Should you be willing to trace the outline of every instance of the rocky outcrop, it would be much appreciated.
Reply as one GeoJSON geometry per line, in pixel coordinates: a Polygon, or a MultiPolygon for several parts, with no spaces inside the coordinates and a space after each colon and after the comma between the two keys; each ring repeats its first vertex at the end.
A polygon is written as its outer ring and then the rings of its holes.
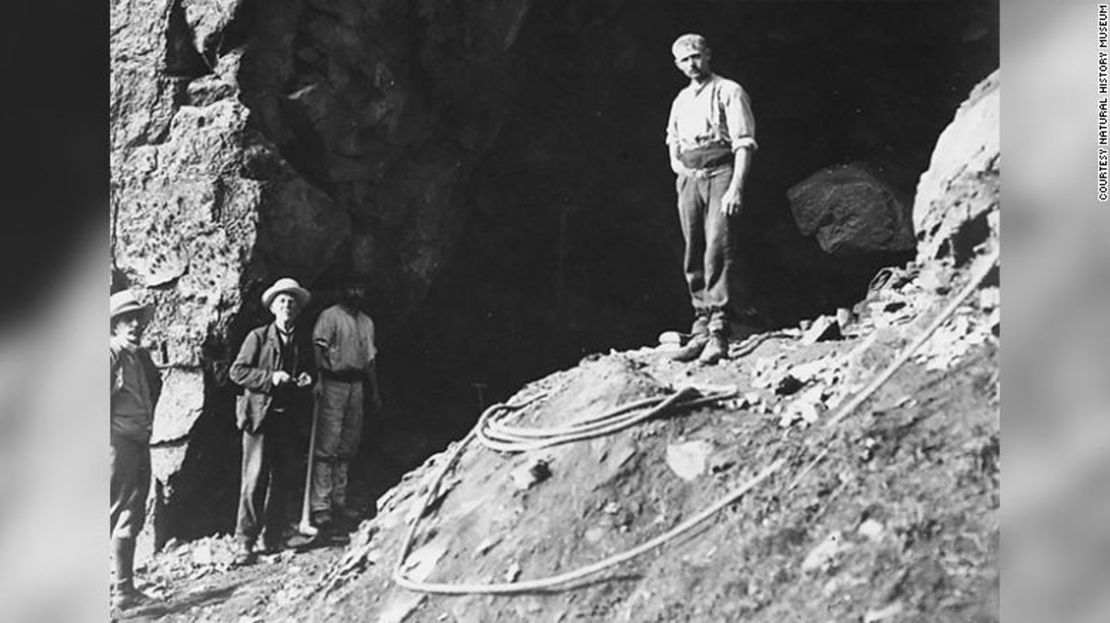
{"type": "Polygon", "coordinates": [[[911,204],[908,197],[893,183],[886,179],[886,167],[864,163],[853,163],[831,167],[820,171],[791,188],[787,193],[793,215],[802,234],[815,237],[824,252],[832,254],[848,252],[892,252],[912,250],[915,242],[911,218],[911,204]]]}
{"type": "Polygon", "coordinates": [[[155,417],[156,474],[172,498],[175,476],[189,453],[184,450],[199,417],[230,418],[229,413],[214,413],[213,395],[226,390],[226,367],[244,330],[263,319],[257,296],[275,277],[291,274],[312,290],[330,286],[324,278],[343,273],[363,278],[373,292],[389,302],[388,312],[401,317],[420,300],[458,237],[461,214],[454,196],[498,131],[508,101],[507,58],[530,2],[295,0],[115,0],[111,8],[111,260],[120,285],[142,289],[154,304],[155,314],[147,335],[168,382],[155,417]]]}
{"type": "Polygon", "coordinates": [[[958,265],[969,259],[976,246],[986,242],[996,246],[999,234],[1000,142],[1000,72],[996,70],[976,87],[957,111],[953,120],[941,134],[932,155],[929,168],[920,178],[914,203],[913,218],[918,241],[918,263],[941,258],[952,258],[958,265]]]}

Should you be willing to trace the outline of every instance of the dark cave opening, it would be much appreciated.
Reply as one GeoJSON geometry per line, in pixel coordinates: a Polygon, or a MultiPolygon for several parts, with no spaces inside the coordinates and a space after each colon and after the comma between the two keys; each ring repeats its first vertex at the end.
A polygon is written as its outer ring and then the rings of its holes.
{"type": "Polygon", "coordinates": [[[683,32],[702,32],[713,46],[713,70],[742,84],[751,95],[760,146],[748,180],[738,242],[740,275],[734,288],[743,300],[736,315],[754,329],[782,326],[859,301],[876,269],[909,261],[914,252],[831,256],[797,231],[786,197],[787,189],[822,168],[859,160],[884,169],[902,193],[911,198],[938,136],[974,85],[999,65],[997,2],[595,2],[535,3],[520,35],[513,68],[516,95],[504,127],[469,182],[463,237],[451,260],[432,285],[424,304],[399,332],[386,336],[385,386],[405,405],[405,422],[445,441],[463,434],[478,415],[479,385],[485,402],[504,399],[529,381],[573,364],[589,353],[651,345],[662,330],[686,328],[692,316],[680,267],[682,245],[675,209],[674,177],[667,163],[663,134],[670,103],[685,81],[670,61],[670,43],[683,32]]]}
{"type": "MultiPolygon", "coordinates": [[[[653,344],[661,331],[689,327],[691,312],[680,265],[683,247],[675,207],[675,188],[662,137],[671,101],[686,81],[671,62],[670,43],[683,32],[701,32],[713,46],[713,70],[742,84],[751,96],[760,144],[747,184],[738,237],[737,319],[751,331],[789,325],[858,301],[877,269],[906,263],[914,253],[831,255],[797,231],[786,190],[823,168],[860,161],[884,170],[899,192],[911,198],[937,138],[974,85],[998,67],[998,2],[777,2],[573,0],[533,3],[509,56],[512,64],[502,75],[456,77],[473,85],[476,100],[504,98],[505,121],[470,120],[474,127],[501,126],[488,150],[450,207],[463,232],[414,313],[401,317],[403,302],[387,275],[370,284],[367,311],[378,325],[384,414],[366,425],[356,482],[366,507],[408,470],[468,431],[485,405],[505,399],[528,382],[573,365],[589,354],[653,344]]],[[[310,142],[313,137],[346,137],[344,128],[308,131],[319,112],[322,125],[339,125],[350,111],[316,110],[312,90],[327,82],[305,69],[312,81],[292,85],[288,102],[280,102],[288,125],[283,152],[300,172],[343,202],[357,185],[327,183],[324,147],[310,142]]],[[[226,472],[200,484],[181,483],[180,507],[196,506],[159,532],[184,538],[232,528],[235,496],[226,472]]],[[[223,379],[217,379],[203,420],[196,424],[189,460],[237,469],[238,440],[229,417],[234,399],[223,379]]],[[[352,210],[353,223],[386,238],[411,206],[384,202],[382,212],[352,210]]],[[[442,112],[445,128],[431,124],[420,131],[478,132],[450,116],[455,104],[429,92],[416,99],[442,112]]],[[[311,285],[315,299],[304,315],[304,327],[332,300],[336,267],[311,285]]],[[[248,329],[270,319],[258,309],[239,316],[228,333],[235,349],[248,329]]],[[[324,72],[331,65],[302,51],[292,62],[324,72]]],[[[355,84],[351,108],[372,99],[371,86],[355,84]]],[[[372,183],[421,185],[425,180],[391,179],[383,171],[372,183]]],[[[417,58],[397,66],[423,72],[417,58]]],[[[209,358],[226,361],[234,352],[209,358]]]]}

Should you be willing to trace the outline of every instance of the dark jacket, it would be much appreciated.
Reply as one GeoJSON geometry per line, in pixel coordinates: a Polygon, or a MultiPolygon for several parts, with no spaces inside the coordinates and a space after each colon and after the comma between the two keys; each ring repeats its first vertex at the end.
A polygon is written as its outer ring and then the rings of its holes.
{"type": "Polygon", "coordinates": [[[149,440],[153,417],[153,410],[159,399],[162,387],[161,376],[148,351],[142,347],[133,352],[146,379],[150,394],[150,405],[152,412],[139,423],[134,417],[117,417],[115,408],[117,397],[124,389],[124,374],[121,355],[115,347],[110,347],[110,376],[111,428],[112,434],[130,438],[144,443],[149,440]]]}
{"type": "MultiPolygon", "coordinates": [[[[258,431],[271,407],[275,389],[272,384],[272,374],[280,368],[281,345],[274,322],[252,330],[245,339],[237,356],[229,371],[230,380],[246,389],[242,395],[238,397],[236,413],[238,428],[252,432],[258,431]]],[[[293,349],[293,378],[306,371],[316,382],[316,372],[313,352],[308,332],[302,330],[294,332],[293,349]]],[[[293,411],[293,415],[312,412],[312,385],[300,388],[290,385],[285,387],[291,402],[286,406],[293,411]]]]}

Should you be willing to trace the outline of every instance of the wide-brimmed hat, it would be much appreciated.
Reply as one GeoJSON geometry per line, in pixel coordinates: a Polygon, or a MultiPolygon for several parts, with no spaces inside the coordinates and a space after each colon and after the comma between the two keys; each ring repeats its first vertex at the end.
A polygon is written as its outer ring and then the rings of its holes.
{"type": "Polygon", "coordinates": [[[299,284],[294,278],[284,277],[279,279],[269,288],[264,292],[261,298],[263,304],[266,309],[269,309],[274,298],[281,293],[289,293],[297,299],[300,307],[305,307],[311,298],[310,293],[299,284]]]}
{"type": "Polygon", "coordinates": [[[149,307],[141,301],[132,290],[123,290],[110,295],[110,319],[114,320],[118,316],[129,313],[139,312],[142,318],[146,318],[149,314],[149,307]]]}

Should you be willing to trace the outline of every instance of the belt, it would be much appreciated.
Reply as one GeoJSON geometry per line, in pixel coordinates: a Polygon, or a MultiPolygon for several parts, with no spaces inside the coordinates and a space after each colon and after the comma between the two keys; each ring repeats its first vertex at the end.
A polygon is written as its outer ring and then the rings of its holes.
{"type": "Polygon", "coordinates": [[[320,369],[320,376],[326,379],[347,382],[356,382],[361,381],[365,374],[365,371],[361,370],[353,370],[333,371],[324,369],[320,369]]]}
{"type": "Polygon", "coordinates": [[[691,173],[690,176],[696,179],[707,179],[713,177],[722,172],[731,171],[733,167],[732,162],[722,164],[703,168],[689,169],[691,173]]]}

